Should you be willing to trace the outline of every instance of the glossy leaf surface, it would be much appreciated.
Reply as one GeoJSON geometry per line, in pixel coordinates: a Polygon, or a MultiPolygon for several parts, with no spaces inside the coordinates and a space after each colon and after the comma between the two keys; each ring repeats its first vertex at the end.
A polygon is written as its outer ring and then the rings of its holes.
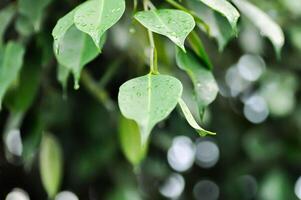
{"type": "Polygon", "coordinates": [[[127,118],[136,121],[139,126],[141,134],[142,145],[144,145],[148,138],[151,131],[156,124],[166,118],[176,106],[178,101],[181,96],[182,92],[182,85],[180,81],[173,77],[166,75],[153,75],[149,74],[144,76],[132,79],[128,81],[121,86],[119,90],[118,101],[120,109],[123,115],[127,118]]]}
{"type": "Polygon", "coordinates": [[[171,9],[161,9],[157,10],[143,11],[136,13],[135,17],[140,23],[151,31],[165,36],[167,37],[183,50],[185,50],[184,46],[184,42],[189,33],[194,29],[195,23],[193,17],[189,14],[185,12],[179,10],[171,9]]]}

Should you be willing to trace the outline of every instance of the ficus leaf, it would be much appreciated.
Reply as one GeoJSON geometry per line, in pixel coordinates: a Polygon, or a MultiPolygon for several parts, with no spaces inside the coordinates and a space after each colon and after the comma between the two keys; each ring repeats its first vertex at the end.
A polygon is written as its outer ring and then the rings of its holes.
{"type": "MultiPolygon", "coordinates": [[[[199,0],[191,0],[187,2],[190,9],[196,12],[196,14],[208,24],[210,31],[210,36],[214,37],[216,39],[219,49],[219,51],[222,51],[226,45],[235,35],[235,34],[231,26],[227,21],[227,19],[218,13],[210,9],[199,0]]],[[[203,26],[198,26],[202,29],[203,29],[203,26]]]]}
{"type": "Polygon", "coordinates": [[[17,87],[10,90],[7,94],[5,98],[5,105],[8,106],[11,111],[16,112],[26,112],[28,109],[32,104],[36,96],[39,87],[40,79],[40,62],[30,61],[24,62],[24,66],[20,72],[20,76],[17,87]]]}
{"type": "Polygon", "coordinates": [[[62,86],[64,94],[66,92],[68,79],[70,74],[70,72],[68,68],[63,66],[59,64],[57,68],[57,79],[62,86]]]}
{"type": "Polygon", "coordinates": [[[235,33],[236,31],[237,22],[240,16],[239,12],[236,9],[231,3],[226,0],[199,0],[203,3],[208,6],[212,9],[218,12],[227,18],[227,19],[231,26],[234,31],[235,33]]]}
{"type": "Polygon", "coordinates": [[[2,46],[3,40],[3,36],[4,34],[6,29],[13,18],[16,11],[15,5],[11,4],[0,10],[0,25],[1,23],[0,30],[0,47],[2,46]]]}
{"type": "Polygon", "coordinates": [[[3,98],[8,89],[13,82],[14,82],[18,75],[23,63],[23,58],[25,50],[23,46],[22,45],[15,42],[8,42],[8,43],[5,47],[3,54],[3,58],[1,59],[0,68],[0,106],[1,108],[3,98]]]}
{"type": "Polygon", "coordinates": [[[245,0],[232,0],[233,3],[237,6],[240,11],[244,15],[259,29],[261,34],[269,39],[272,43],[278,57],[280,56],[281,49],[284,44],[284,34],[280,26],[272,20],[270,16],[265,13],[257,7],[249,2],[245,0]]]}
{"type": "Polygon", "coordinates": [[[195,26],[195,21],[191,15],[183,11],[172,9],[157,9],[159,10],[141,11],[134,16],[140,23],[151,31],[165,36],[167,37],[183,50],[185,51],[184,44],[185,39],[195,26]]]}
{"type": "Polygon", "coordinates": [[[35,30],[35,31],[39,31],[44,13],[45,9],[49,4],[52,0],[19,0],[18,3],[19,8],[19,12],[30,20],[35,30]]]}
{"type": "Polygon", "coordinates": [[[188,37],[188,40],[191,47],[194,51],[197,56],[205,63],[207,68],[210,69],[214,68],[213,67],[208,55],[206,52],[203,44],[202,41],[195,31],[192,31],[188,37]]]}
{"type": "Polygon", "coordinates": [[[71,27],[74,23],[73,21],[75,10],[76,9],[74,9],[58,20],[57,23],[54,28],[52,32],[52,35],[54,39],[54,48],[56,53],[59,53],[60,43],[62,42],[63,38],[66,33],[71,27]]]}
{"type": "Polygon", "coordinates": [[[80,5],[76,10],[74,16],[74,22],[77,28],[82,31],[90,35],[98,48],[101,49],[100,41],[104,33],[120,19],[123,14],[125,10],[125,0],[90,0],[80,5]]]}
{"type": "MultiPolygon", "coordinates": [[[[59,51],[55,51],[56,58],[61,65],[65,67],[73,74],[75,81],[75,88],[79,88],[78,84],[80,77],[81,72],[83,67],[89,62],[95,58],[100,52],[99,51],[94,44],[91,38],[86,34],[80,31],[73,25],[67,31],[61,40],[60,39],[59,51]]],[[[103,35],[102,41],[100,45],[103,46],[105,38],[103,35]]]]}
{"type": "Polygon", "coordinates": [[[192,81],[193,84],[197,102],[199,108],[200,114],[202,114],[205,107],[207,106],[214,101],[218,93],[218,87],[213,75],[211,71],[209,70],[204,66],[195,58],[193,54],[189,52],[185,53],[181,50],[177,50],[176,56],[176,60],[177,64],[182,70],[186,71],[192,81]]]}
{"type": "Polygon", "coordinates": [[[209,134],[210,135],[216,135],[216,133],[208,131],[199,126],[197,122],[195,120],[189,109],[186,104],[181,97],[179,100],[179,104],[187,121],[191,127],[192,127],[198,132],[200,136],[205,136],[209,134]]]}
{"type": "Polygon", "coordinates": [[[155,75],[150,74],[129,80],[120,87],[118,97],[118,103],[121,111],[124,116],[129,119],[136,121],[139,126],[141,134],[142,145],[145,144],[153,127],[159,122],[167,117],[175,107],[182,93],[182,86],[181,82],[177,79],[173,77],[166,75],[155,75]]]}
{"type": "Polygon", "coordinates": [[[60,146],[58,142],[54,136],[50,134],[44,134],[41,144],[40,159],[40,172],[43,185],[49,197],[52,199],[56,194],[57,193],[61,183],[62,175],[63,160],[62,151],[60,146]]]}
{"type": "Polygon", "coordinates": [[[120,117],[119,126],[119,137],[122,149],[123,152],[127,159],[131,164],[135,166],[139,164],[144,158],[146,154],[147,150],[147,143],[144,145],[141,144],[141,137],[138,125],[135,121],[126,118],[122,116],[120,117]]]}

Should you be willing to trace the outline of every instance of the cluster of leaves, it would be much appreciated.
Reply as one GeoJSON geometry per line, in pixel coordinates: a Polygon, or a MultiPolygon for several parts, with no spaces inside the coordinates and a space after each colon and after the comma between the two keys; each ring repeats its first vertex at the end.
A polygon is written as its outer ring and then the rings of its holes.
{"type": "MultiPolygon", "coordinates": [[[[199,125],[202,121],[205,109],[214,101],[219,91],[217,83],[212,73],[213,64],[206,52],[199,33],[202,32],[216,39],[220,52],[224,49],[228,42],[239,34],[238,22],[241,14],[249,19],[259,31],[271,41],[279,58],[284,42],[284,35],[280,27],[264,12],[248,1],[244,0],[188,0],[182,3],[172,0],[166,0],[163,8],[156,8],[150,0],[133,1],[134,13],[127,12],[148,31],[144,38],[149,38],[149,47],[148,52],[150,69],[147,74],[127,81],[120,86],[118,96],[118,103],[122,116],[111,108],[116,105],[112,103],[106,106],[118,116],[121,145],[124,153],[130,162],[135,166],[139,165],[145,156],[148,148],[149,136],[155,125],[168,117],[178,104],[189,125],[193,128],[202,136],[216,134],[206,130],[199,125]],[[175,46],[173,52],[177,66],[188,75],[193,86],[193,90],[185,88],[172,69],[169,75],[160,74],[158,70],[165,71],[158,64],[158,58],[159,46],[154,39],[154,33],[167,37],[175,46]],[[184,102],[193,101],[197,106],[196,111],[184,102]],[[185,99],[184,94],[187,90],[190,94],[189,99],[185,99]],[[205,6],[208,13],[203,12],[205,6]]],[[[10,131],[19,127],[23,118],[33,102],[39,87],[43,75],[39,66],[46,66],[54,60],[44,58],[39,61],[34,62],[24,59],[24,55],[28,54],[26,47],[30,38],[35,34],[42,37],[42,24],[46,7],[50,4],[52,0],[20,0],[16,3],[12,2],[0,11],[0,106],[3,100],[9,111],[12,119],[6,126],[4,135],[8,135],[10,131]],[[15,28],[18,37],[4,40],[4,35],[13,20],[15,28]]],[[[108,30],[122,18],[128,4],[127,10],[131,8],[132,1],[128,2],[124,0],[89,0],[78,5],[58,20],[52,31],[53,41],[53,52],[58,63],[57,68],[57,77],[66,92],[69,75],[73,75],[75,89],[79,89],[80,80],[101,102],[108,97],[96,86],[84,67],[100,55],[110,34],[108,30]]],[[[40,169],[43,184],[50,198],[54,198],[59,189],[62,171],[62,158],[61,147],[53,135],[45,133],[38,136],[30,146],[36,148],[41,144],[40,159],[40,169]]],[[[41,52],[41,57],[47,57],[52,49],[51,44],[44,48],[46,52],[41,52]]],[[[48,126],[42,125],[38,131],[43,130],[48,126]]],[[[32,156],[30,150],[26,156],[32,156]]],[[[137,52],[144,51],[140,49],[136,49],[137,52]]]]}

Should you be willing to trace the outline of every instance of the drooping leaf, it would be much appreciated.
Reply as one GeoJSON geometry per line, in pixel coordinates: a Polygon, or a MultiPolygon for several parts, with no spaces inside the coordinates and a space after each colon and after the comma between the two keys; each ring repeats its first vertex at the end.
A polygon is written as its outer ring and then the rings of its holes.
{"type": "Polygon", "coordinates": [[[5,94],[10,86],[15,80],[16,79],[21,68],[23,63],[23,58],[25,50],[23,46],[22,45],[15,42],[8,42],[8,43],[5,47],[3,55],[2,61],[0,64],[0,106],[1,108],[3,98],[5,94]]]}
{"type": "Polygon", "coordinates": [[[68,80],[70,73],[69,69],[59,64],[57,68],[57,80],[59,81],[63,88],[64,92],[66,91],[67,85],[68,80]]]}
{"type": "Polygon", "coordinates": [[[210,69],[214,68],[213,67],[208,55],[205,50],[204,46],[200,38],[195,31],[192,31],[188,37],[188,40],[191,47],[194,51],[197,56],[205,63],[207,68],[210,69]]]}
{"type": "MultiPolygon", "coordinates": [[[[76,29],[74,25],[70,27],[61,40],[60,43],[59,51],[55,51],[56,58],[61,65],[65,67],[73,74],[75,81],[75,88],[78,88],[78,84],[80,77],[81,72],[83,67],[89,62],[95,58],[100,52],[99,51],[94,44],[91,38],[86,34],[76,29]]],[[[103,35],[102,41],[100,45],[102,46],[105,39],[103,35]]]]}
{"type": "Polygon", "coordinates": [[[5,99],[5,104],[9,107],[11,111],[16,112],[25,112],[32,104],[36,96],[37,90],[38,92],[40,78],[39,77],[41,69],[38,67],[40,67],[39,63],[36,63],[33,61],[29,62],[26,62],[20,73],[20,78],[18,82],[18,86],[9,92],[8,93],[5,99]]]}
{"type": "Polygon", "coordinates": [[[0,10],[0,41],[0,48],[2,45],[3,41],[3,37],[6,29],[13,18],[16,11],[15,5],[11,4],[6,7],[0,10]]]}
{"type": "Polygon", "coordinates": [[[66,33],[71,27],[74,23],[73,21],[75,10],[76,9],[74,9],[58,20],[52,32],[52,35],[54,39],[54,46],[55,52],[59,53],[59,50],[60,44],[62,41],[66,33]]]}
{"type": "Polygon", "coordinates": [[[199,0],[203,3],[221,14],[226,17],[231,26],[234,31],[235,33],[236,31],[237,22],[240,16],[239,12],[236,9],[231,3],[226,0],[199,0]]]}
{"type": "Polygon", "coordinates": [[[121,111],[124,116],[129,119],[136,121],[139,126],[141,134],[142,145],[145,144],[153,127],[159,122],[167,117],[175,107],[182,93],[182,85],[180,81],[173,77],[166,75],[153,75],[149,74],[147,75],[129,80],[120,87],[118,97],[118,103],[121,111]]]}
{"type": "Polygon", "coordinates": [[[141,138],[138,125],[135,121],[127,119],[122,116],[120,117],[119,128],[119,136],[122,149],[123,152],[126,157],[131,164],[135,166],[139,164],[144,158],[146,154],[147,150],[147,144],[143,145],[141,143],[141,138]]]}
{"type": "Polygon", "coordinates": [[[41,145],[40,158],[40,173],[43,185],[48,195],[51,199],[55,196],[59,189],[61,183],[62,175],[63,160],[62,155],[62,151],[60,146],[58,142],[54,136],[50,134],[45,134],[43,137],[41,145]]]}
{"type": "Polygon", "coordinates": [[[160,9],[156,10],[144,11],[139,12],[134,16],[140,23],[151,31],[165,36],[167,37],[183,50],[185,51],[184,42],[189,33],[192,31],[195,26],[195,21],[191,15],[183,11],[172,9],[160,9]]]}
{"type": "Polygon", "coordinates": [[[125,10],[125,0],[90,0],[80,5],[76,10],[74,16],[74,22],[77,28],[82,31],[90,35],[98,48],[101,49],[100,41],[104,33],[120,19],[123,14],[125,10]]]}
{"type": "Polygon", "coordinates": [[[186,104],[182,99],[181,97],[179,100],[179,104],[187,121],[191,127],[192,127],[198,132],[200,136],[205,136],[209,134],[210,135],[216,135],[216,133],[208,131],[199,126],[195,119],[194,118],[186,104]]]}
{"type": "Polygon", "coordinates": [[[185,53],[183,51],[177,50],[176,56],[176,60],[177,64],[182,70],[186,71],[193,83],[194,87],[195,94],[200,113],[202,115],[204,108],[214,101],[218,93],[218,87],[213,75],[211,71],[209,70],[199,62],[198,61],[194,56],[194,55],[189,52],[185,53]]]}
{"type": "Polygon", "coordinates": [[[278,24],[272,20],[270,16],[269,16],[257,7],[249,2],[245,0],[232,0],[233,3],[237,6],[241,13],[247,17],[260,31],[262,35],[267,37],[272,43],[276,52],[278,57],[280,56],[282,46],[284,45],[284,34],[282,30],[278,24]]]}
{"type": "MultiPolygon", "coordinates": [[[[200,2],[200,0],[189,0],[188,3],[189,8],[196,12],[197,15],[205,21],[208,25],[210,29],[210,36],[214,37],[218,43],[219,51],[222,51],[226,45],[235,35],[235,33],[229,23],[227,23],[227,19],[219,14],[213,11],[200,2]]],[[[202,29],[203,29],[203,26],[198,26],[202,29]]]]}
{"type": "Polygon", "coordinates": [[[39,31],[43,17],[44,13],[45,13],[45,9],[49,4],[52,0],[19,0],[18,3],[19,8],[19,12],[30,20],[35,30],[35,31],[39,31]]]}

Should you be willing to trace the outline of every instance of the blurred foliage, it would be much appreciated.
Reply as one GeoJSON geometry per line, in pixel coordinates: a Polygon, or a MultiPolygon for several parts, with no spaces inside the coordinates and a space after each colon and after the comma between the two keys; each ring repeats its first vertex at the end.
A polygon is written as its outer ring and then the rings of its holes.
{"type": "Polygon", "coordinates": [[[168,38],[154,33],[154,39],[160,73],[174,76],[181,81],[184,89],[182,96],[197,123],[218,134],[200,138],[186,121],[179,106],[165,120],[158,123],[145,146],[139,146],[141,141],[137,124],[122,117],[118,108],[118,88],[129,79],[147,74],[150,52],[147,30],[132,16],[143,9],[142,0],[126,0],[126,11],[118,22],[107,31],[101,54],[94,45],[94,55],[85,54],[80,45],[90,49],[93,41],[88,35],[80,32],[72,25],[69,47],[74,50],[63,66],[53,46],[52,31],[58,20],[83,2],[79,0],[0,0],[0,96],[3,101],[0,114],[0,128],[2,135],[0,146],[0,199],[19,200],[16,195],[28,196],[31,200],[53,198],[60,191],[72,191],[79,199],[90,200],[106,199],[113,200],[160,199],[200,199],[204,200],[225,199],[293,200],[301,198],[301,92],[300,82],[301,68],[301,2],[297,0],[278,0],[270,1],[250,0],[252,12],[248,12],[243,0],[235,0],[226,2],[241,14],[238,20],[232,19],[227,10],[220,10],[211,3],[216,1],[194,0],[152,0],[152,4],[159,8],[183,9],[193,16],[196,26],[186,40],[185,49],[193,58],[192,64],[177,67],[175,46],[168,38]],[[196,89],[199,83],[195,77],[201,77],[212,82],[207,88],[196,89]],[[79,90],[73,90],[74,80],[68,77],[71,71],[79,81],[79,90]],[[282,42],[277,23],[282,29],[286,39],[280,54],[282,42]],[[220,92],[213,102],[217,84],[220,92]],[[212,89],[207,96],[198,91],[207,92],[212,89]],[[79,41],[90,43],[88,47],[79,41]]]}

